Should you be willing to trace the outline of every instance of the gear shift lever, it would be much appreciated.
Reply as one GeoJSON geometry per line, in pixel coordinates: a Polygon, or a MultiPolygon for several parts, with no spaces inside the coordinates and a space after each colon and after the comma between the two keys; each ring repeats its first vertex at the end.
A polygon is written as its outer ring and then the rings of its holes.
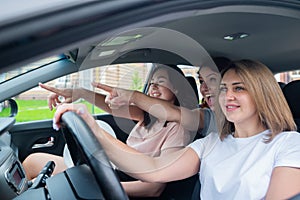
{"type": "Polygon", "coordinates": [[[36,179],[33,182],[31,186],[31,188],[29,184],[30,189],[34,189],[45,186],[46,179],[50,177],[52,174],[54,170],[55,166],[55,165],[54,161],[49,161],[40,172],[36,179]]]}

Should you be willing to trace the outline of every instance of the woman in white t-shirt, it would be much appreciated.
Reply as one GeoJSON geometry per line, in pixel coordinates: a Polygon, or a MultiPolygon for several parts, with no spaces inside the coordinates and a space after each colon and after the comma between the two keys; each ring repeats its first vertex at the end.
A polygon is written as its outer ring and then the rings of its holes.
{"type": "MultiPolygon", "coordinates": [[[[222,112],[225,119],[220,119],[220,129],[220,133],[211,133],[203,139],[197,140],[187,147],[177,152],[155,158],[140,154],[129,147],[120,143],[96,125],[95,121],[84,105],[65,104],[58,107],[55,114],[54,123],[59,126],[60,116],[68,110],[74,110],[87,122],[103,147],[109,153],[109,157],[114,164],[127,173],[141,180],[149,182],[167,182],[186,178],[200,172],[201,191],[200,196],[202,200],[210,199],[287,199],[300,193],[300,134],[296,131],[296,126],[289,108],[280,88],[271,72],[266,66],[259,62],[248,60],[235,61],[223,72],[218,100],[222,112]],[[138,162],[144,165],[134,165],[138,162]],[[126,162],[127,159],[135,162],[126,162]]],[[[108,103],[115,104],[112,97],[108,103]]],[[[218,107],[216,107],[216,113],[218,113],[218,107]]],[[[132,98],[136,98],[133,94],[132,98]]]]}

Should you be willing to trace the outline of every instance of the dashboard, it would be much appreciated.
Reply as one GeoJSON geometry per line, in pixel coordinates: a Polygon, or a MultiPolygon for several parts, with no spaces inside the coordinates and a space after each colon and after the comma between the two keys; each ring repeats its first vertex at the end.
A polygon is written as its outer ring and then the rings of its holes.
{"type": "Polygon", "coordinates": [[[67,199],[104,199],[103,194],[90,168],[86,165],[75,166],[66,170],[65,172],[49,177],[45,181],[45,186],[33,187],[29,184],[23,167],[18,157],[18,151],[12,144],[11,135],[8,131],[15,125],[15,118],[11,117],[0,117],[0,200],[9,200],[13,199],[16,200],[39,199],[43,200],[50,199],[54,200],[67,199]]]}

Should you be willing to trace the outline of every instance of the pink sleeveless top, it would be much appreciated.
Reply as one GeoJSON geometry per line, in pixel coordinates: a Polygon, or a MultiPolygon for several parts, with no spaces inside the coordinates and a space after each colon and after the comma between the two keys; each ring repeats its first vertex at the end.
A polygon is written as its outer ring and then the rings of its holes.
{"type": "Polygon", "coordinates": [[[147,155],[154,157],[160,156],[163,151],[172,148],[182,148],[189,144],[193,139],[192,134],[177,123],[175,122],[168,122],[166,127],[164,127],[165,122],[156,122],[149,130],[142,126],[138,123],[132,130],[126,141],[127,145],[131,146],[138,151],[147,155]]]}

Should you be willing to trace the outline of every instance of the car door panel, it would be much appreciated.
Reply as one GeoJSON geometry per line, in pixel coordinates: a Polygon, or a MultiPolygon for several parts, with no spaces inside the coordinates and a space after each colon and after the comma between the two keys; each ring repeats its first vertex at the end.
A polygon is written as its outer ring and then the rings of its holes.
{"type": "Polygon", "coordinates": [[[22,162],[29,154],[37,152],[42,152],[49,153],[57,155],[62,155],[63,149],[65,142],[64,138],[60,131],[57,131],[52,128],[52,120],[45,120],[39,121],[30,122],[15,124],[13,128],[9,131],[12,137],[12,145],[17,146],[20,161],[22,162]]]}

